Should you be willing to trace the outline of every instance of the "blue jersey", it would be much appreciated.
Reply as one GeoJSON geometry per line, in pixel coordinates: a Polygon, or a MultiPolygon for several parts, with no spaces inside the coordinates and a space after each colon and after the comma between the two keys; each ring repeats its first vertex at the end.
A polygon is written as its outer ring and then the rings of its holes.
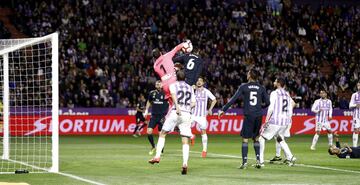
{"type": "Polygon", "coordinates": [[[257,116],[261,116],[262,114],[262,108],[270,105],[270,102],[268,94],[266,92],[265,88],[257,82],[250,82],[244,84],[240,86],[236,92],[227,104],[223,106],[222,111],[226,112],[225,111],[240,98],[243,100],[244,108],[244,114],[246,115],[257,116]]]}
{"type": "Polygon", "coordinates": [[[349,147],[341,148],[341,147],[339,142],[336,142],[336,147],[340,149],[340,153],[336,155],[340,158],[360,158],[360,147],[351,147],[347,148],[349,147]],[[350,149],[352,150],[350,153],[350,149]]]}
{"type": "Polygon", "coordinates": [[[198,79],[201,74],[203,66],[203,61],[198,55],[194,54],[184,54],[177,57],[173,58],[173,62],[176,63],[178,62],[184,65],[185,71],[184,69],[185,75],[185,82],[190,85],[195,85],[198,79]]]}

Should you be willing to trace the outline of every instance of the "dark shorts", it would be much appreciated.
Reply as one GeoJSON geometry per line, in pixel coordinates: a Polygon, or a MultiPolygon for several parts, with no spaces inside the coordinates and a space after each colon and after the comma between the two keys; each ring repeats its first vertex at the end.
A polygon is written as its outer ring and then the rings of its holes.
{"type": "Polygon", "coordinates": [[[152,115],[150,120],[148,128],[150,128],[154,129],[156,126],[157,124],[158,126],[158,130],[161,131],[163,124],[164,123],[166,114],[156,114],[152,115]]]}
{"type": "Polygon", "coordinates": [[[136,124],[139,124],[141,122],[145,122],[145,118],[141,112],[137,112],[139,113],[136,113],[135,117],[136,115],[136,124]]]}
{"type": "Polygon", "coordinates": [[[259,134],[262,122],[262,116],[257,116],[245,115],[244,118],[244,120],[241,132],[241,136],[244,138],[255,138],[260,135],[259,134]]]}

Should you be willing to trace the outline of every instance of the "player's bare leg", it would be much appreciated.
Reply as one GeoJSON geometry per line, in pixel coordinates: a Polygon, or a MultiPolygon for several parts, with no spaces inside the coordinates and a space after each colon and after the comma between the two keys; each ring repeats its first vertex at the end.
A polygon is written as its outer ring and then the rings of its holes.
{"type": "Polygon", "coordinates": [[[202,152],[202,156],[204,159],[207,155],[207,151],[208,137],[206,131],[207,130],[201,130],[202,142],[203,148],[202,152]]]}
{"type": "Polygon", "coordinates": [[[353,132],[353,137],[352,135],[353,143],[353,147],[357,147],[358,141],[358,135],[360,131],[360,128],[355,128],[353,132]]]}
{"type": "Polygon", "coordinates": [[[154,158],[148,161],[151,164],[159,163],[160,162],[160,158],[162,153],[162,150],[165,144],[165,138],[168,132],[164,131],[161,131],[159,137],[156,148],[156,154],[154,158]]]}
{"type": "Polygon", "coordinates": [[[184,175],[188,174],[187,173],[188,167],[189,151],[189,139],[190,138],[182,136],[184,137],[182,137],[182,141],[183,147],[182,145],[183,158],[183,162],[181,174],[184,175]]]}

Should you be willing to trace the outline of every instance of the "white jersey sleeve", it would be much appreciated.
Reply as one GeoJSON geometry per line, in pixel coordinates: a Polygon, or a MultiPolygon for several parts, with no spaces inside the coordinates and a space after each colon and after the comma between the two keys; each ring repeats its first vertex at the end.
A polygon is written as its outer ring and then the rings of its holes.
{"type": "Polygon", "coordinates": [[[270,104],[268,108],[268,114],[274,111],[275,110],[276,96],[277,96],[276,91],[272,91],[270,95],[270,104]]]}
{"type": "Polygon", "coordinates": [[[355,100],[355,94],[356,96],[355,92],[353,95],[352,93],[351,99],[349,104],[349,108],[351,109],[356,107],[355,100]]]}
{"type": "Polygon", "coordinates": [[[217,98],[207,89],[206,90],[206,95],[209,99],[213,100],[217,98]]]}
{"type": "Polygon", "coordinates": [[[319,100],[315,100],[315,101],[311,109],[312,112],[317,113],[319,112],[319,107],[318,103],[319,105],[319,100]]]}

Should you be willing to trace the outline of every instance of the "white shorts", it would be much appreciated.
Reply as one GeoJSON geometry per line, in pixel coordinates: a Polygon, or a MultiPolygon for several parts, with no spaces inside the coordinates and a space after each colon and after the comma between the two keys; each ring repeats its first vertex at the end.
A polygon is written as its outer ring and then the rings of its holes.
{"type": "Polygon", "coordinates": [[[195,125],[196,122],[198,124],[200,129],[202,130],[206,130],[208,125],[208,123],[206,117],[196,116],[192,116],[192,121],[195,125]]]}
{"type": "Polygon", "coordinates": [[[290,132],[292,124],[291,122],[290,124],[286,126],[286,129],[284,133],[283,137],[290,137],[291,136],[290,132]]]}
{"type": "Polygon", "coordinates": [[[176,115],[176,111],[171,111],[167,117],[162,128],[162,130],[169,132],[174,130],[175,127],[178,126],[180,133],[181,136],[190,137],[192,136],[191,127],[191,117],[190,113],[182,112],[181,111],[181,116],[176,115]]]}
{"type": "Polygon", "coordinates": [[[321,122],[316,123],[316,126],[315,131],[327,130],[331,130],[330,122],[326,121],[328,122],[321,123],[321,122]]]}
{"type": "Polygon", "coordinates": [[[278,136],[278,135],[282,137],[284,136],[286,131],[288,128],[288,126],[281,126],[273,124],[266,123],[268,124],[264,125],[263,129],[260,135],[266,139],[267,140],[271,140],[274,136],[278,136]]]}
{"type": "Polygon", "coordinates": [[[360,119],[353,119],[353,128],[355,129],[360,128],[360,119]]]}

